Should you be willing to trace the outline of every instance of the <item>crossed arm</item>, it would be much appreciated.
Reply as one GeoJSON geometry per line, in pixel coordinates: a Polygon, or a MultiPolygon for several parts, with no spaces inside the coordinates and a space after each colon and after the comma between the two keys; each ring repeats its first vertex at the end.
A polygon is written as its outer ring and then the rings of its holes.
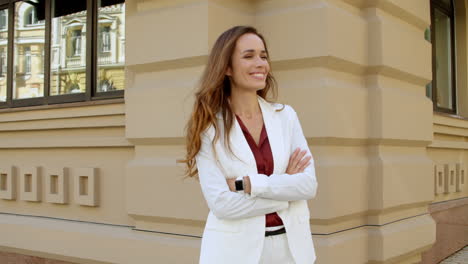
{"type": "MultiPolygon", "coordinates": [[[[311,155],[306,156],[308,150],[301,150],[300,148],[296,148],[296,149],[290,157],[287,169],[286,174],[292,175],[298,173],[303,173],[307,166],[311,165],[311,161],[312,157],[311,155]]],[[[244,188],[244,193],[251,194],[252,185],[249,176],[243,176],[244,188]]],[[[235,183],[236,179],[229,178],[231,179],[226,179],[230,190],[234,192],[236,191],[235,183]]]]}
{"type": "Polygon", "coordinates": [[[297,115],[294,113],[292,128],[292,140],[291,149],[295,150],[290,158],[287,171],[283,174],[273,174],[269,176],[262,174],[250,174],[245,176],[247,185],[244,193],[235,192],[232,185],[233,180],[227,180],[217,164],[212,150],[211,143],[212,133],[204,133],[202,136],[202,147],[196,157],[196,161],[202,190],[204,196],[210,209],[214,215],[221,219],[237,219],[263,215],[279,211],[288,208],[290,201],[311,199],[315,196],[317,185],[314,166],[314,162],[301,128],[297,115]]]}

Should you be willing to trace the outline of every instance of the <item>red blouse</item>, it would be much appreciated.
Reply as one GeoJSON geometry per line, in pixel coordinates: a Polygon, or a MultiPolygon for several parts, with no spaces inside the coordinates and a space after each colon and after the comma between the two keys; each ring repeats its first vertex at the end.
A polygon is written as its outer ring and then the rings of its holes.
{"type": "MultiPolygon", "coordinates": [[[[274,163],[268,136],[266,132],[265,125],[263,125],[258,146],[255,141],[244,124],[240,118],[236,114],[236,118],[241,128],[246,139],[255,158],[257,167],[257,173],[262,174],[269,176],[273,173],[274,163]]],[[[266,214],[266,227],[270,227],[283,225],[282,220],[276,212],[274,213],[266,214]]]]}

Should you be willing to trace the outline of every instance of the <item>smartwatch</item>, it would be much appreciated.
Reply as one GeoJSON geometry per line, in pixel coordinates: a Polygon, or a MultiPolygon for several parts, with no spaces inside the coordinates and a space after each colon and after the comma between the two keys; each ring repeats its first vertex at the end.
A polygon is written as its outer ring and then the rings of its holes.
{"type": "Polygon", "coordinates": [[[235,183],[235,187],[236,191],[242,191],[244,190],[243,183],[243,179],[239,179],[241,180],[236,180],[235,183]]]}

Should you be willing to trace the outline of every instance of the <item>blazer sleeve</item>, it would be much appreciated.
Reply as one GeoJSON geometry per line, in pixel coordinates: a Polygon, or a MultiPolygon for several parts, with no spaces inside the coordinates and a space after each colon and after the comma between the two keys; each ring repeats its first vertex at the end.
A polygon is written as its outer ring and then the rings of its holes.
{"type": "Polygon", "coordinates": [[[288,208],[289,204],[287,201],[279,201],[258,197],[253,197],[249,195],[230,191],[224,174],[218,165],[215,158],[212,147],[211,140],[214,136],[207,136],[214,133],[214,129],[211,127],[207,131],[202,134],[202,143],[200,151],[196,156],[196,161],[201,187],[204,197],[207,202],[208,206],[214,215],[220,219],[238,219],[263,215],[279,211],[288,208]],[[211,129],[213,133],[207,133],[211,129]]]}
{"type": "Polygon", "coordinates": [[[273,174],[269,176],[262,174],[249,174],[251,185],[251,197],[259,197],[277,200],[290,201],[311,199],[315,196],[318,184],[317,183],[315,172],[314,160],[309,148],[296,113],[290,106],[288,116],[290,116],[291,122],[292,135],[291,144],[291,153],[297,148],[307,151],[306,156],[308,155],[312,156],[311,163],[302,173],[292,174],[273,174]]]}

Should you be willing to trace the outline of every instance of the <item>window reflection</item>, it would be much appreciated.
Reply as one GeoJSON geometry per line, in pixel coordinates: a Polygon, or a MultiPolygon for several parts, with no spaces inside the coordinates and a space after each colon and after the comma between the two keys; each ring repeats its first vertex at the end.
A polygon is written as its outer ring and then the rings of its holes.
{"type": "Polygon", "coordinates": [[[75,93],[83,93],[86,89],[86,18],[87,14],[86,7],[86,0],[76,0],[72,1],[62,0],[52,0],[52,15],[51,38],[51,70],[50,95],[59,95],[75,93]]]}
{"type": "Polygon", "coordinates": [[[4,30],[7,29],[7,13],[8,13],[6,9],[2,10],[0,10],[0,30],[4,30]]]}
{"type": "Polygon", "coordinates": [[[80,56],[81,54],[81,42],[82,38],[81,33],[81,29],[77,29],[72,31],[71,41],[72,49],[72,56],[80,56]]]}
{"type": "Polygon", "coordinates": [[[97,92],[103,92],[119,90],[123,90],[125,85],[124,83],[125,45],[125,3],[121,0],[100,0],[98,3],[98,45],[97,60],[98,68],[96,84],[97,88],[97,92]]]}
{"type": "Polygon", "coordinates": [[[0,77],[6,77],[7,73],[7,56],[6,47],[2,47],[0,50],[0,77]]]}
{"type": "Polygon", "coordinates": [[[103,26],[101,30],[100,36],[99,36],[101,40],[100,41],[100,51],[103,52],[110,52],[111,50],[111,39],[110,30],[110,26],[103,26]]]}
{"type": "Polygon", "coordinates": [[[15,18],[14,35],[14,49],[13,86],[13,99],[20,99],[38,97],[43,96],[44,92],[44,79],[43,70],[44,64],[43,55],[45,35],[44,20],[39,20],[39,16],[44,17],[45,11],[44,6],[30,1],[26,2],[15,2],[15,18]]]}
{"type": "MultiPolygon", "coordinates": [[[[50,67],[50,96],[77,93],[84,93],[86,89],[86,68],[91,66],[86,64],[87,45],[86,47],[87,23],[87,0],[51,0],[51,16],[50,67]]],[[[13,99],[31,98],[44,96],[44,81],[45,1],[17,1],[15,5],[15,18],[13,48],[13,99]]],[[[96,77],[95,83],[97,92],[104,92],[120,90],[124,90],[125,38],[125,4],[123,0],[98,0],[96,40],[97,44],[95,53],[97,62],[96,77]]],[[[6,101],[7,73],[8,56],[7,51],[8,24],[7,10],[0,10],[0,101],[6,101]]]]}
{"type": "Polygon", "coordinates": [[[0,102],[6,102],[7,78],[7,44],[8,32],[7,30],[8,26],[7,22],[8,22],[7,16],[8,12],[7,8],[0,11],[0,102]]]}
{"type": "Polygon", "coordinates": [[[30,6],[25,12],[24,18],[25,20],[25,25],[33,25],[38,23],[37,15],[36,13],[36,9],[34,6],[30,6]]]}
{"type": "Polygon", "coordinates": [[[31,52],[30,47],[26,47],[28,46],[24,47],[24,60],[25,58],[24,66],[25,70],[24,71],[25,74],[31,74],[31,52]]]}

